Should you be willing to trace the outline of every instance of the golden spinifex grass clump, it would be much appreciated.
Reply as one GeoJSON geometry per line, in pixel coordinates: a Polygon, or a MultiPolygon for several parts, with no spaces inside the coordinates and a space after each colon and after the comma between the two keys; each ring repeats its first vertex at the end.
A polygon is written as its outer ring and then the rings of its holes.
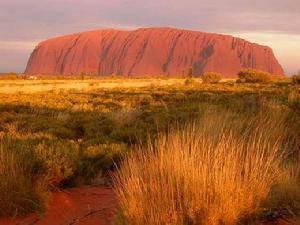
{"type": "Polygon", "coordinates": [[[194,224],[217,225],[221,224],[229,225],[236,224],[241,218],[255,212],[266,198],[270,190],[280,173],[280,164],[282,157],[280,146],[280,138],[277,134],[283,131],[282,120],[279,116],[268,114],[260,114],[254,117],[243,117],[237,114],[231,114],[225,111],[221,114],[217,111],[208,111],[198,121],[180,128],[172,129],[167,133],[160,136],[155,144],[151,144],[145,149],[141,149],[136,153],[127,157],[115,176],[116,192],[118,196],[124,224],[137,225],[145,224],[158,225],[177,225],[194,224]]]}
{"type": "Polygon", "coordinates": [[[32,178],[23,162],[18,157],[14,152],[8,151],[4,148],[0,139],[0,216],[9,215],[13,215],[24,214],[39,210],[43,207],[40,201],[41,195],[43,194],[41,186],[35,186],[33,182],[32,178]]]}

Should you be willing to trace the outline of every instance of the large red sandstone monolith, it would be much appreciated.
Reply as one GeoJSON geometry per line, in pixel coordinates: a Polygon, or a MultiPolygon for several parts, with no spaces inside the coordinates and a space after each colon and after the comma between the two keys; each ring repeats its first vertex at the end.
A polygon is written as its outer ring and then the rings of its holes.
{"type": "Polygon", "coordinates": [[[109,29],[79,33],[47,40],[40,43],[33,51],[28,62],[25,74],[47,74],[52,75],[61,74],[68,75],[84,73],[90,74],[109,75],[113,74],[127,76],[182,75],[187,73],[188,68],[193,67],[194,75],[199,75],[207,71],[212,71],[221,73],[225,77],[235,77],[241,68],[253,68],[263,70],[269,72],[274,75],[283,76],[283,70],[275,57],[271,48],[248,42],[242,39],[231,36],[168,28],[147,28],[131,31],[124,31],[109,29]]]}

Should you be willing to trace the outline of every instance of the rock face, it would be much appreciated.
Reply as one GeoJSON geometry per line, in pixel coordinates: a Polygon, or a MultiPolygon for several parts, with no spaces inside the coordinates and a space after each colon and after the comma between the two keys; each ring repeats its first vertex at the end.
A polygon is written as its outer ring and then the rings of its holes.
{"type": "Polygon", "coordinates": [[[189,68],[193,66],[193,71],[194,75],[199,75],[207,71],[212,71],[221,73],[225,77],[235,77],[241,68],[253,68],[263,70],[277,76],[282,76],[284,71],[276,59],[271,48],[248,42],[242,39],[233,37],[228,35],[223,35],[168,28],[144,28],[131,31],[124,31],[109,29],[79,33],[47,40],[40,43],[33,51],[28,62],[25,74],[45,74],[52,75],[61,74],[66,75],[79,74],[83,72],[88,74],[109,75],[113,74],[127,76],[147,76],[156,75],[177,76],[186,75],[189,68]]]}

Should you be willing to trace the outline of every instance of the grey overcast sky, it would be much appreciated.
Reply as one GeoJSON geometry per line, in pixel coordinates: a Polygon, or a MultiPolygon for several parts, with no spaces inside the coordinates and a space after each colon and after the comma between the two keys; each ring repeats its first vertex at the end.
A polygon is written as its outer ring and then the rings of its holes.
{"type": "Polygon", "coordinates": [[[245,39],[272,47],[279,61],[288,75],[300,70],[300,0],[146,0],[24,0],[0,0],[0,71],[6,72],[11,71],[22,72],[25,68],[27,60],[34,47],[39,41],[56,36],[82,31],[104,28],[134,29],[141,27],[172,27],[234,35],[245,39]]]}

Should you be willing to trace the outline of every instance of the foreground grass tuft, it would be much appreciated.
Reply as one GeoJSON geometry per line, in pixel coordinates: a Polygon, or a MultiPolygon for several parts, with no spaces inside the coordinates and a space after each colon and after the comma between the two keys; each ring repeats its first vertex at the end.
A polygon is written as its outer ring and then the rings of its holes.
{"type": "Polygon", "coordinates": [[[0,140],[0,216],[4,216],[11,215],[9,216],[21,215],[37,211],[42,211],[44,207],[48,197],[48,193],[47,193],[43,183],[41,180],[35,180],[30,170],[26,164],[27,157],[20,157],[21,153],[16,154],[15,152],[11,151],[3,146],[0,140]]]}
{"type": "Polygon", "coordinates": [[[206,111],[201,119],[189,125],[171,130],[167,133],[160,136],[155,144],[150,144],[147,148],[127,157],[115,177],[116,191],[121,204],[122,223],[132,225],[149,224],[153,225],[168,224],[183,225],[187,224],[228,225],[237,224],[239,220],[256,212],[264,201],[266,200],[271,189],[276,183],[281,174],[280,164],[283,158],[281,146],[282,138],[278,134],[283,136],[284,124],[280,115],[260,114],[251,118],[237,114],[229,113],[223,110],[223,114],[218,111],[206,111]]]}

